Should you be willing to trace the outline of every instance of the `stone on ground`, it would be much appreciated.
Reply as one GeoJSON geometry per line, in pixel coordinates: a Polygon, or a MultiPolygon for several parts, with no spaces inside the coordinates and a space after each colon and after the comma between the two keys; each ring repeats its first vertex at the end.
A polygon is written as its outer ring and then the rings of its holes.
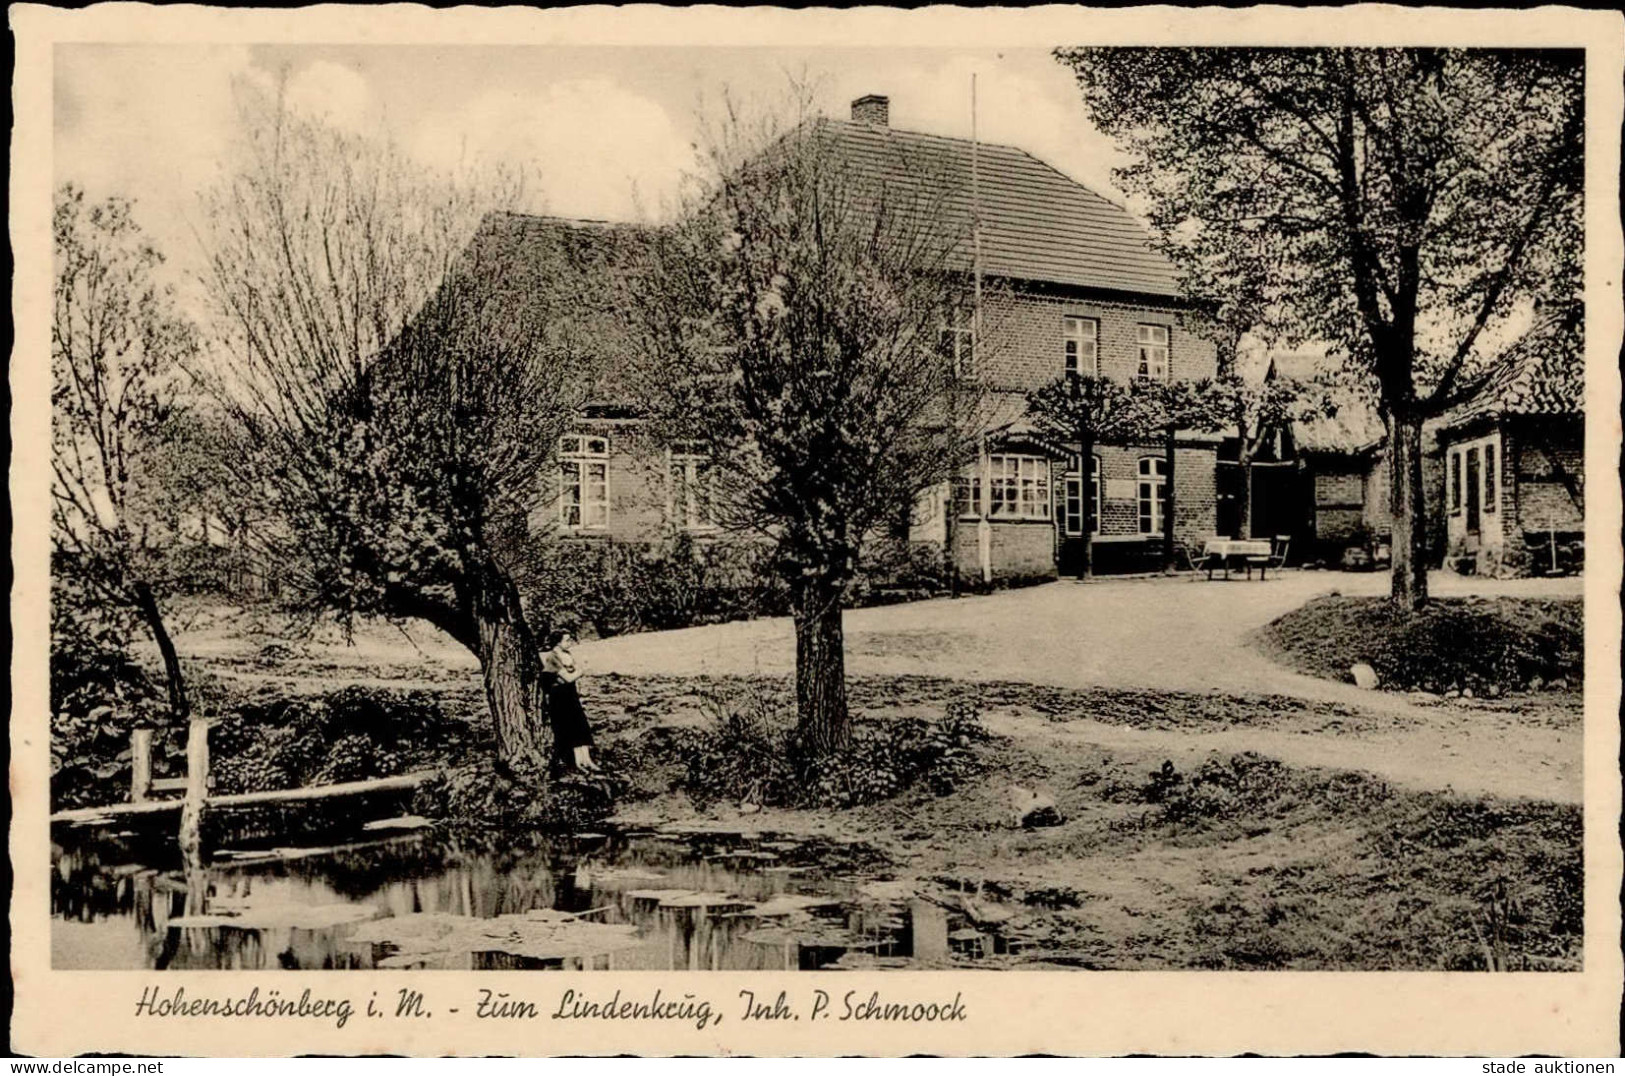
{"type": "Polygon", "coordinates": [[[1350,668],[1350,673],[1357,687],[1366,690],[1373,690],[1379,686],[1379,677],[1375,670],[1370,664],[1361,662],[1354,665],[1350,668]]]}
{"type": "Polygon", "coordinates": [[[1015,825],[1021,828],[1034,828],[1060,825],[1062,820],[1055,798],[1049,792],[1030,790],[1017,785],[1010,788],[1010,798],[1012,806],[1012,819],[1015,825]]]}

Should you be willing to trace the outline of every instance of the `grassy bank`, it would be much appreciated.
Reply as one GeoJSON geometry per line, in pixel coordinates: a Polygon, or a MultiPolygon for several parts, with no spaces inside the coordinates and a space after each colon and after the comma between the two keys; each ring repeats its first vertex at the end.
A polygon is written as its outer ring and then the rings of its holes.
{"type": "Polygon", "coordinates": [[[1371,664],[1384,688],[1440,693],[1470,689],[1479,696],[1551,686],[1579,686],[1583,673],[1583,609],[1580,599],[1536,599],[1506,598],[1434,599],[1419,614],[1398,615],[1384,598],[1320,597],[1270,623],[1260,632],[1259,643],[1279,661],[1299,671],[1329,679],[1349,680],[1349,668],[1358,663],[1371,664]]]}

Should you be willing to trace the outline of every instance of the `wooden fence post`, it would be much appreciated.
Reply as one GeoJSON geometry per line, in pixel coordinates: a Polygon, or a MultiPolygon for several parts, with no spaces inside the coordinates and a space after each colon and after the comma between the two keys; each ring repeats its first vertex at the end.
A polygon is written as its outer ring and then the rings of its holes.
{"type": "Polygon", "coordinates": [[[186,792],[181,811],[179,841],[184,860],[190,865],[202,863],[202,822],[208,785],[209,759],[208,736],[209,722],[205,718],[194,717],[189,724],[187,752],[186,792]]]}
{"type": "Polygon", "coordinates": [[[149,728],[137,728],[131,732],[131,803],[141,803],[147,801],[151,791],[151,750],[153,731],[149,728]]]}

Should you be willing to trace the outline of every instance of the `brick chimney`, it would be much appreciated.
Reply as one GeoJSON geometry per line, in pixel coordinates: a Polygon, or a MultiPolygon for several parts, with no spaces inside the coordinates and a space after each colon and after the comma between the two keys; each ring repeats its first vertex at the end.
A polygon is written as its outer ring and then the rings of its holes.
{"type": "Polygon", "coordinates": [[[889,99],[886,95],[870,94],[857,98],[851,102],[851,121],[885,127],[889,125],[889,99]]]}

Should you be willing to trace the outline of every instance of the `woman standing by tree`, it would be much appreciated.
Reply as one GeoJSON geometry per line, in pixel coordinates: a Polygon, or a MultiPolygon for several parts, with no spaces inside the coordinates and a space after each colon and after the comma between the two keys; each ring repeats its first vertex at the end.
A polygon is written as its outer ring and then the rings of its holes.
{"type": "Polygon", "coordinates": [[[600,774],[602,770],[591,757],[593,738],[579,695],[577,683],[583,672],[573,653],[576,638],[574,629],[567,626],[555,630],[547,637],[548,649],[543,656],[543,686],[546,701],[545,708],[552,724],[556,756],[562,764],[579,772],[591,775],[600,774]]]}

